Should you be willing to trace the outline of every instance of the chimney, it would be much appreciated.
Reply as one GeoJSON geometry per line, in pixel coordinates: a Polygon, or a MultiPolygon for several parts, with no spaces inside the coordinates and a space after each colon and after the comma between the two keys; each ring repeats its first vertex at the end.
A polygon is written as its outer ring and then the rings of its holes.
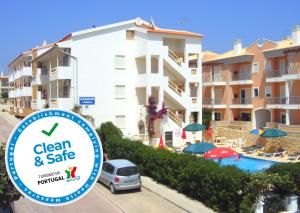
{"type": "Polygon", "coordinates": [[[46,46],[47,44],[46,39],[45,41],[44,39],[43,44],[42,46],[46,46]]]}
{"type": "Polygon", "coordinates": [[[292,44],[295,45],[300,44],[300,25],[297,25],[293,28],[292,33],[292,44]]]}
{"type": "Polygon", "coordinates": [[[236,54],[240,54],[242,50],[242,46],[241,39],[236,39],[234,42],[234,53],[236,54]]]}

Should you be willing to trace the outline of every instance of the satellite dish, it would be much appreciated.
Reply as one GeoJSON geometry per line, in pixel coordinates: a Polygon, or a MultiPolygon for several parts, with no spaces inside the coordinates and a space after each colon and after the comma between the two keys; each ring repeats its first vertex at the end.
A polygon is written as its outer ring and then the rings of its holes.
{"type": "Polygon", "coordinates": [[[258,39],[257,42],[257,46],[260,48],[264,46],[265,40],[263,39],[258,39]]]}
{"type": "Polygon", "coordinates": [[[142,20],[139,18],[137,18],[136,21],[136,25],[141,26],[142,24],[142,20]]]}

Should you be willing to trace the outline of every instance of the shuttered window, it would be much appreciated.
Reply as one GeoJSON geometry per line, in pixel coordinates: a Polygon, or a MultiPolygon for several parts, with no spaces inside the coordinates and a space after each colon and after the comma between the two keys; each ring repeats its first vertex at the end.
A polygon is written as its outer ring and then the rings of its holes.
{"type": "Polygon", "coordinates": [[[118,99],[124,99],[126,98],[125,89],[125,85],[116,85],[115,88],[115,98],[118,99]]]}
{"type": "Polygon", "coordinates": [[[125,56],[123,55],[116,55],[115,58],[115,68],[118,69],[125,69],[125,56]]]}

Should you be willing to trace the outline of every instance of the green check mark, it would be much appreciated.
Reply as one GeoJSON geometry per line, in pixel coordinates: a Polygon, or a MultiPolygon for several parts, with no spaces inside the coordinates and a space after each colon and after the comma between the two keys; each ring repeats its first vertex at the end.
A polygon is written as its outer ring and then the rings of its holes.
{"type": "Polygon", "coordinates": [[[58,124],[59,123],[55,123],[49,132],[48,131],[42,130],[41,132],[50,137],[56,128],[57,128],[58,124]]]}

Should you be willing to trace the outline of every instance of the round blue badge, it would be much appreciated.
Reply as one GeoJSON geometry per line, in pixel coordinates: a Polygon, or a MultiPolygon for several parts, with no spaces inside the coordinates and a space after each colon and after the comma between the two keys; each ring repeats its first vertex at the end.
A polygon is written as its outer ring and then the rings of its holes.
{"type": "Polygon", "coordinates": [[[101,171],[103,160],[103,155],[101,143],[99,138],[93,127],[84,119],[79,115],[69,111],[58,109],[46,109],[34,113],[28,116],[17,125],[11,134],[6,147],[6,167],[12,182],[19,191],[26,197],[31,200],[40,204],[52,206],[64,205],[76,201],[88,193],[97,181],[101,171]]]}

